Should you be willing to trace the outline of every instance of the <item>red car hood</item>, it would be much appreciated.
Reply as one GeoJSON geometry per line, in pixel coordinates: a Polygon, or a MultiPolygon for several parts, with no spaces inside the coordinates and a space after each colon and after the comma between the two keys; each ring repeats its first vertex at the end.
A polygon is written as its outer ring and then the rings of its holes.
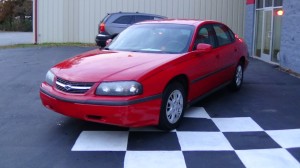
{"type": "Polygon", "coordinates": [[[101,51],[97,49],[82,54],[64,61],[58,64],[51,70],[58,76],[69,81],[86,82],[112,81],[117,80],[137,80],[145,74],[149,72],[155,68],[181,56],[178,54],[165,54],[149,53],[127,52],[121,52],[101,51]]]}

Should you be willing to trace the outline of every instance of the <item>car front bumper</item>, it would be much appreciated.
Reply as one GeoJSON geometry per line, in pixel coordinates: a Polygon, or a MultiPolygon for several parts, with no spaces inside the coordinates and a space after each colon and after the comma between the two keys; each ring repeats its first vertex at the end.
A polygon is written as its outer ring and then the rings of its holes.
{"type": "Polygon", "coordinates": [[[159,116],[161,103],[161,95],[158,95],[146,98],[132,100],[130,101],[127,100],[123,101],[104,101],[96,96],[89,96],[83,95],[81,96],[61,93],[47,84],[43,83],[40,89],[40,97],[42,102],[44,106],[54,111],[67,116],[84,120],[94,122],[127,127],[140,127],[144,126],[157,125],[159,120],[159,116]],[[80,99],[77,97],[81,97],[80,99]]]}

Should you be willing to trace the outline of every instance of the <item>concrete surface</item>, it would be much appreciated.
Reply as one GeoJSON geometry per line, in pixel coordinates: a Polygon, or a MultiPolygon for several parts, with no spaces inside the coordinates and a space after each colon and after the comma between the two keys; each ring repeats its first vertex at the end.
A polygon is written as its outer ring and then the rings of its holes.
{"type": "Polygon", "coordinates": [[[300,122],[300,80],[280,71],[274,66],[252,59],[245,74],[244,85],[239,92],[233,93],[225,88],[192,106],[202,112],[206,111],[204,118],[186,118],[176,132],[167,133],[156,131],[135,131],[124,128],[117,127],[82,121],[64,116],[49,110],[42,106],[39,96],[39,87],[50,67],[63,60],[93,48],[71,47],[36,47],[32,48],[0,49],[0,88],[1,92],[0,101],[0,168],[18,168],[28,167],[32,168],[99,167],[103,168],[142,167],[137,164],[143,164],[152,165],[158,157],[164,158],[162,165],[153,167],[161,167],[179,162],[178,166],[186,164],[187,168],[194,167],[200,168],[229,167],[278,167],[282,164],[290,168],[299,168],[300,154],[299,140],[300,122]],[[120,151],[113,151],[117,146],[109,146],[120,140],[124,148],[120,151]],[[191,147],[198,150],[205,149],[211,149],[214,151],[180,151],[191,147]],[[96,151],[86,151],[86,146],[91,147],[96,151]],[[128,145],[125,144],[126,136],[128,136],[128,145]],[[84,150],[80,151],[73,150],[79,148],[84,150]],[[219,147],[225,147],[221,152],[219,147]]]}

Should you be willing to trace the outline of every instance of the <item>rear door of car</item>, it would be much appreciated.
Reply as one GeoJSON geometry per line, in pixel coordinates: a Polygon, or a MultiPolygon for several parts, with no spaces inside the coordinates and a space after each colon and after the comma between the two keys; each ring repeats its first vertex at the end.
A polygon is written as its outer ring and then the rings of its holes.
{"type": "Polygon", "coordinates": [[[227,82],[232,79],[237,61],[236,58],[236,54],[237,49],[235,45],[235,41],[234,37],[231,37],[231,30],[226,26],[222,24],[213,24],[213,29],[215,33],[215,36],[217,43],[216,51],[218,52],[217,59],[218,57],[218,72],[219,70],[218,76],[222,83],[227,82]]]}

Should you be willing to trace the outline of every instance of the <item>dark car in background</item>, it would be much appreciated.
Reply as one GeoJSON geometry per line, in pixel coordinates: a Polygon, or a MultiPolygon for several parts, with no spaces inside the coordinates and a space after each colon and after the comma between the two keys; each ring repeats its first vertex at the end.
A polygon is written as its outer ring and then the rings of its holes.
{"type": "Polygon", "coordinates": [[[118,34],[131,25],[135,23],[147,20],[156,20],[165,19],[166,17],[158,15],[152,14],[143,13],[135,12],[119,12],[117,13],[108,13],[102,20],[99,25],[98,34],[95,39],[97,45],[101,47],[105,47],[107,39],[112,39],[118,35],[118,34]]]}

